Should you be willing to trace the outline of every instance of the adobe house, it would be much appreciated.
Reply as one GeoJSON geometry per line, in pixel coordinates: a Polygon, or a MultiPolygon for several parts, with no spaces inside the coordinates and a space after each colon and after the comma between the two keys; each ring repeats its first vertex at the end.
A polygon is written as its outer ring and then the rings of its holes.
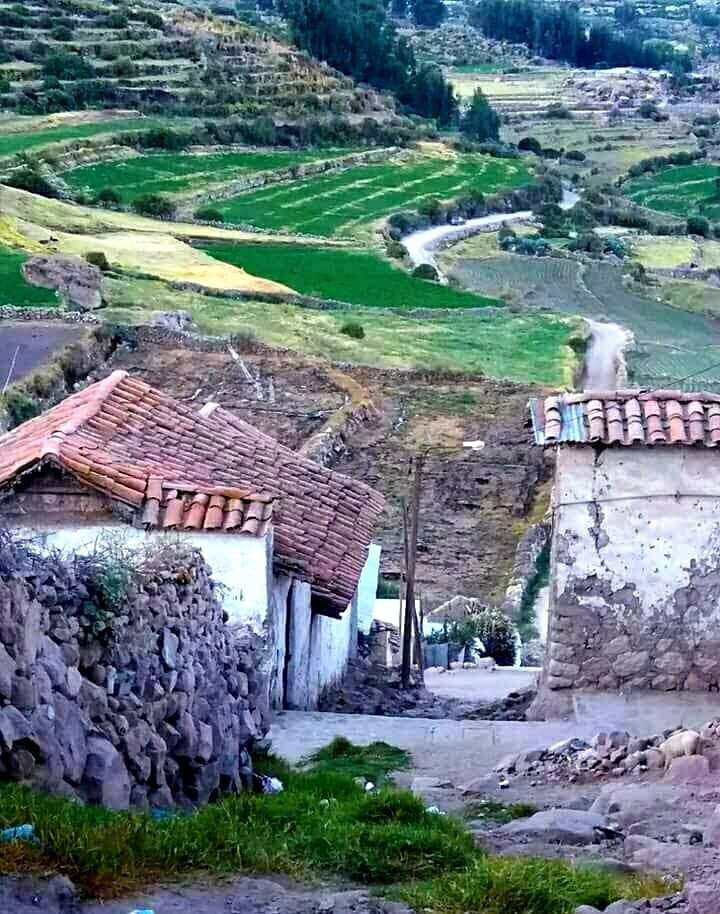
{"type": "Polygon", "coordinates": [[[678,690],[717,691],[720,687],[720,450],[720,395],[671,391],[617,390],[555,396],[529,403],[535,443],[555,450],[556,466],[551,506],[552,518],[548,660],[543,676],[543,702],[556,708],[571,700],[571,690],[678,690]]]}
{"type": "Polygon", "coordinates": [[[0,437],[0,524],[43,538],[47,545],[67,552],[90,551],[100,539],[120,535],[126,543],[142,545],[149,537],[179,539],[202,550],[217,583],[224,586],[223,601],[229,624],[249,623],[265,634],[271,651],[270,699],[274,707],[313,708],[323,687],[338,679],[356,647],[358,617],[371,612],[377,585],[379,547],[371,545],[372,528],[383,506],[382,496],[367,486],[305,459],[213,403],[196,411],[120,370],[108,377],[67,398],[56,407],[0,437]]]}

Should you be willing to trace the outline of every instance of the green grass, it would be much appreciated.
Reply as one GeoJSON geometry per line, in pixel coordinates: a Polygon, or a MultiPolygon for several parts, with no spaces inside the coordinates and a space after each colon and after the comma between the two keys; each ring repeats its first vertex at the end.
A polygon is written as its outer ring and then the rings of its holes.
{"type": "Polygon", "coordinates": [[[302,294],[359,305],[387,308],[471,308],[502,304],[498,300],[456,290],[437,283],[416,278],[370,251],[299,246],[265,243],[261,245],[245,244],[204,244],[202,250],[219,260],[244,268],[250,273],[282,283],[302,294]]]}
{"type": "Polygon", "coordinates": [[[308,757],[306,763],[318,772],[326,772],[349,774],[355,777],[363,777],[377,785],[385,781],[390,772],[407,768],[410,763],[409,753],[383,742],[376,742],[366,746],[356,746],[344,737],[336,737],[332,742],[308,757]]]}
{"type": "Polygon", "coordinates": [[[489,193],[504,187],[517,187],[531,180],[526,165],[520,160],[497,159],[480,155],[460,155],[448,158],[437,155],[417,157],[409,161],[361,165],[336,174],[311,176],[303,180],[249,192],[217,203],[227,222],[254,225],[262,228],[325,235],[349,231],[358,226],[405,208],[417,208],[421,203],[434,197],[451,198],[474,189],[489,193]]]}
{"type": "Polygon", "coordinates": [[[467,64],[454,65],[450,68],[448,74],[450,81],[454,73],[466,74],[483,73],[493,73],[502,72],[504,68],[501,64],[490,62],[485,63],[467,64]]]}
{"type": "Polygon", "coordinates": [[[37,130],[8,133],[0,133],[0,157],[9,156],[54,143],[86,138],[105,133],[119,133],[124,131],[148,129],[165,123],[165,120],[149,118],[115,118],[102,121],[97,121],[92,123],[62,126],[37,130]]]}
{"type": "Polygon", "coordinates": [[[269,152],[240,152],[205,154],[162,153],[134,156],[124,160],[104,162],[83,166],[64,172],[61,177],[73,188],[95,194],[101,189],[112,187],[126,203],[145,193],[179,193],[257,172],[281,169],[321,159],[329,159],[351,150],[335,149],[321,152],[313,151],[276,150],[269,152]]]}
{"type": "Polygon", "coordinates": [[[132,324],[146,323],[152,310],[184,309],[191,313],[199,331],[210,334],[249,333],[268,346],[291,349],[313,357],[380,368],[419,369],[430,371],[481,373],[493,377],[560,387],[571,382],[577,359],[569,344],[577,329],[577,320],[550,313],[524,312],[514,313],[498,309],[443,313],[420,318],[404,314],[357,306],[349,310],[314,310],[287,304],[270,304],[248,300],[237,301],[175,290],[158,281],[105,278],[103,289],[109,307],[102,312],[108,320],[132,324]],[[349,316],[363,325],[365,338],[355,341],[339,331],[349,316]]]}
{"type": "Polygon", "coordinates": [[[57,306],[58,302],[55,293],[51,290],[32,285],[25,281],[20,268],[27,259],[28,255],[4,246],[0,246],[0,274],[2,278],[0,285],[0,305],[7,305],[29,307],[42,307],[57,306]]]}
{"type": "Polygon", "coordinates": [[[707,163],[667,168],[653,175],[645,176],[626,182],[623,189],[625,194],[636,203],[658,211],[684,217],[696,214],[704,215],[711,219],[720,218],[720,195],[718,191],[717,180],[720,175],[720,166],[707,163]]]}
{"type": "MultiPolygon", "coordinates": [[[[0,828],[31,822],[39,843],[16,842],[2,846],[0,873],[56,870],[68,875],[86,894],[108,897],[159,879],[186,878],[189,872],[226,873],[284,873],[297,877],[333,877],[377,887],[429,911],[530,914],[568,914],[582,902],[604,907],[619,897],[638,897],[644,885],[558,861],[487,857],[457,819],[427,813],[422,801],[408,792],[386,787],[368,794],[354,780],[368,758],[376,757],[377,751],[351,748],[358,757],[358,765],[340,773],[323,752],[315,770],[297,772],[275,759],[265,758],[258,769],[282,777],[285,791],[272,795],[244,793],[207,806],[195,812],[157,820],[144,813],[122,813],[82,805],[13,785],[0,785],[0,828]]],[[[352,753],[345,751],[338,754],[346,762],[352,753]]]]}
{"type": "Polygon", "coordinates": [[[516,819],[529,817],[537,812],[537,807],[533,804],[521,802],[510,804],[506,804],[490,799],[486,799],[469,803],[465,805],[463,814],[466,820],[482,819],[501,824],[506,824],[516,819]]]}

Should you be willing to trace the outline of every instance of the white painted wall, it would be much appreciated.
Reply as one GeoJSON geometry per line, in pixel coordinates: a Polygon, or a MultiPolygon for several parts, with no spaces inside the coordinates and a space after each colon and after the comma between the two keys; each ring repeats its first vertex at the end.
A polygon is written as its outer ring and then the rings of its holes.
{"type": "Polygon", "coordinates": [[[112,540],[130,549],[142,547],[154,543],[183,543],[200,549],[211,569],[214,581],[224,586],[223,606],[228,615],[230,624],[249,624],[260,634],[263,630],[269,611],[272,574],[273,541],[272,530],[263,538],[221,533],[198,533],[146,531],[120,523],[114,525],[78,525],[59,528],[22,528],[20,532],[34,536],[41,536],[47,545],[68,554],[90,553],[104,541],[112,540]]]}
{"type": "Polygon", "coordinates": [[[308,676],[308,704],[310,708],[316,707],[319,696],[323,688],[336,682],[342,677],[349,659],[351,641],[357,639],[357,630],[353,625],[354,614],[351,605],[339,619],[313,614],[310,641],[310,656],[308,676]]]}
{"type": "MultiPolygon", "coordinates": [[[[609,448],[597,453],[590,447],[563,447],[558,450],[555,488],[553,494],[554,521],[553,598],[564,592],[569,579],[598,575],[616,591],[632,583],[641,605],[646,611],[671,605],[674,592],[688,585],[695,567],[720,568],[720,453],[707,448],[669,447],[609,448]],[[592,534],[594,510],[601,514],[597,537],[592,534]]],[[[717,626],[717,607],[704,606],[703,617],[716,630],[717,626]]]]}
{"type": "Polygon", "coordinates": [[[358,582],[357,593],[357,604],[358,628],[365,634],[369,634],[373,619],[377,591],[381,548],[379,544],[370,544],[368,551],[368,557],[358,582]]]}

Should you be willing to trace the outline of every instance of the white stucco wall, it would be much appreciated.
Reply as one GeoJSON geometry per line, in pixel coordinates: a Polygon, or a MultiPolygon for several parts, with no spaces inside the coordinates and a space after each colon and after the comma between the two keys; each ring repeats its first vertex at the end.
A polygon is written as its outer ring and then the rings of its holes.
{"type": "Polygon", "coordinates": [[[548,681],[550,688],[586,687],[615,688],[693,689],[714,688],[720,681],[720,452],[713,449],[680,447],[595,448],[569,446],[558,449],[553,505],[548,681]]]}
{"type": "Polygon", "coordinates": [[[357,604],[358,628],[365,634],[369,634],[373,619],[377,591],[379,571],[381,548],[379,544],[370,544],[368,551],[368,557],[359,580],[357,590],[357,604]]]}
{"type": "Polygon", "coordinates": [[[251,625],[258,632],[262,631],[268,614],[272,575],[273,538],[271,531],[263,538],[222,533],[148,532],[123,524],[111,525],[81,525],[58,528],[23,528],[22,532],[36,536],[42,536],[47,545],[68,554],[92,552],[102,541],[114,540],[129,548],[140,548],[151,543],[184,543],[200,549],[212,570],[213,579],[224,587],[223,605],[231,624],[243,623],[251,625]]]}
{"type": "Polygon", "coordinates": [[[310,660],[308,682],[309,707],[315,707],[323,688],[336,682],[341,678],[347,666],[350,653],[351,640],[357,640],[357,629],[353,627],[354,613],[350,605],[339,619],[313,614],[310,643],[310,660]]]}

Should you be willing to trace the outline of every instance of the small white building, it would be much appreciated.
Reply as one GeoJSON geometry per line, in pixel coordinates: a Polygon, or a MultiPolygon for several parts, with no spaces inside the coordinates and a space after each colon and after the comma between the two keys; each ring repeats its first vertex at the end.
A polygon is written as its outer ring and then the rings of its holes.
{"type": "Polygon", "coordinates": [[[266,636],[271,655],[270,698],[273,707],[314,708],[322,688],[339,679],[356,648],[358,619],[372,613],[378,577],[379,547],[371,545],[372,528],[383,506],[383,498],[368,486],[327,469],[295,453],[213,403],[196,411],[120,370],[0,437],[0,523],[45,540],[46,544],[66,552],[87,552],[110,535],[130,544],[169,537],[199,547],[223,591],[228,624],[251,624],[266,636]]]}
{"type": "Polygon", "coordinates": [[[719,691],[720,683],[720,395],[671,391],[616,390],[569,394],[530,402],[536,444],[555,449],[556,463],[552,510],[548,659],[543,678],[544,700],[560,707],[564,694],[569,701],[573,690],[719,691]]]}

